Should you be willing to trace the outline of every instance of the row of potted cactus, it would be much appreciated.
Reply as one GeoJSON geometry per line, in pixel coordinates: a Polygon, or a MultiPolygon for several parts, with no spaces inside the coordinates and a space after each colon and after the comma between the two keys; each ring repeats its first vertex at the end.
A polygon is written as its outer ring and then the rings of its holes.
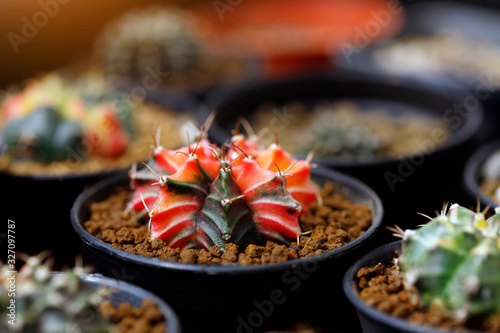
{"type": "MultiPolygon", "coordinates": [[[[187,330],[204,328],[259,331],[285,320],[291,314],[298,314],[297,304],[317,301],[317,295],[336,300],[338,308],[345,308],[337,317],[347,316],[348,303],[343,298],[340,283],[343,273],[362,253],[381,240],[373,237],[382,224],[383,207],[378,195],[360,181],[337,172],[320,167],[311,169],[311,159],[297,160],[275,143],[266,148],[260,146],[257,135],[244,136],[237,132],[227,141],[214,144],[206,138],[208,123],[188,145],[177,149],[164,149],[157,141],[154,145],[152,158],[141,167],[133,166],[128,175],[120,175],[105,180],[82,193],[76,201],[72,213],[72,225],[83,244],[82,253],[87,261],[96,265],[103,274],[130,280],[134,283],[152,291],[168,301],[180,315],[187,330]],[[301,247],[300,241],[313,242],[317,240],[300,229],[299,218],[311,211],[318,211],[320,186],[329,180],[334,180],[336,191],[355,203],[367,206],[371,212],[372,225],[362,236],[338,248],[309,256],[269,265],[245,266],[238,264],[203,265],[168,261],[127,252],[110,245],[91,235],[82,225],[88,219],[94,203],[104,200],[114,192],[116,186],[129,186],[130,200],[124,214],[147,226],[151,246],[155,246],[161,241],[171,249],[212,251],[229,252],[228,244],[234,244],[244,249],[250,244],[267,247],[266,242],[301,247]],[[188,322],[195,299],[206,299],[212,302],[211,309],[197,309],[198,323],[188,322]],[[219,320],[221,314],[226,315],[225,320],[219,320]]],[[[458,230],[463,233],[451,235],[466,240],[476,237],[475,242],[487,232],[480,231],[491,222],[454,205],[448,215],[450,220],[443,227],[434,220],[420,230],[434,229],[430,233],[437,239],[437,231],[458,230]]],[[[325,320],[325,314],[333,309],[311,305],[309,309],[300,309],[309,316],[316,312],[321,314],[323,324],[334,319],[325,320]]],[[[464,127],[471,132],[479,129],[476,119],[464,127]]],[[[460,246],[462,258],[469,257],[469,251],[460,246]]],[[[416,251],[421,254],[427,247],[419,245],[416,251]]],[[[434,276],[429,276],[434,283],[441,285],[434,276]]],[[[499,245],[490,242],[490,250],[499,245]]],[[[372,182],[372,187],[377,192],[376,182],[372,182]]],[[[454,150],[464,147],[450,145],[454,150]]],[[[424,265],[423,261],[416,260],[418,265],[424,265]]],[[[393,161],[397,170],[399,161],[393,161]]],[[[386,203],[385,210],[393,208],[386,203]]],[[[450,258],[441,256],[446,263],[450,258]]],[[[496,230],[492,225],[489,234],[496,230]]],[[[445,243],[446,254],[450,247],[445,243]]],[[[487,293],[497,292],[492,288],[487,293]]],[[[494,300],[485,294],[485,299],[494,300]]],[[[345,329],[354,329],[348,324],[345,329]]]]}

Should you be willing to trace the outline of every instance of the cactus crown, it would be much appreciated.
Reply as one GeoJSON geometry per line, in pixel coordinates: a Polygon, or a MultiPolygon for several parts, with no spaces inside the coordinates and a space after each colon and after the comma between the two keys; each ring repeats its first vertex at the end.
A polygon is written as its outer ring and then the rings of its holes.
{"type": "Polygon", "coordinates": [[[88,272],[88,268],[84,268],[79,265],[61,274],[51,274],[51,262],[43,254],[33,257],[28,257],[24,265],[17,274],[6,265],[0,262],[0,298],[1,310],[3,319],[0,325],[1,331],[38,332],[87,332],[98,333],[113,332],[113,328],[110,322],[103,317],[98,310],[98,305],[109,291],[105,289],[91,290],[81,283],[80,276],[88,272]]]}
{"type": "Polygon", "coordinates": [[[471,211],[454,203],[447,212],[444,208],[440,215],[416,230],[397,230],[397,235],[403,239],[402,246],[402,251],[397,261],[398,267],[404,274],[409,288],[416,288],[421,297],[421,302],[427,306],[438,306],[449,311],[451,315],[459,320],[463,320],[473,317],[483,317],[500,311],[500,211],[497,207],[494,215],[486,219],[484,213],[471,211]]]}
{"type": "Polygon", "coordinates": [[[138,171],[134,167],[130,173],[131,184],[135,191],[127,209],[134,210],[139,218],[150,218],[150,231],[152,237],[164,240],[170,247],[187,248],[208,248],[215,245],[225,252],[225,242],[231,242],[245,248],[248,244],[268,240],[289,243],[291,239],[296,239],[300,232],[298,217],[301,213],[308,211],[310,205],[319,198],[317,189],[310,182],[310,160],[298,161],[276,144],[262,150],[255,136],[246,137],[238,133],[234,135],[229,147],[218,147],[207,140],[205,134],[211,120],[203,127],[196,143],[176,150],[167,150],[159,146],[155,147],[153,157],[144,169],[138,171]]]}

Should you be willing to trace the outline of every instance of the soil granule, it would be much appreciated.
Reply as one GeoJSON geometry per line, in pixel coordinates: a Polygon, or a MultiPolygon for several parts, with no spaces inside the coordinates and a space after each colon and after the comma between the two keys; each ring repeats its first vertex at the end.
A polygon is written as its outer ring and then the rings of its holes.
{"type": "Polygon", "coordinates": [[[495,315],[482,321],[470,321],[463,323],[457,322],[442,310],[435,308],[429,308],[419,305],[419,297],[416,291],[404,289],[404,278],[394,263],[391,266],[387,267],[380,263],[373,267],[366,267],[359,270],[356,275],[356,280],[359,291],[360,298],[367,304],[381,311],[389,314],[409,321],[416,325],[425,326],[432,326],[444,329],[464,330],[471,329],[480,330],[490,332],[500,332],[500,314],[495,315]]]}
{"type": "Polygon", "coordinates": [[[164,333],[166,330],[165,318],[159,309],[157,304],[151,299],[145,298],[139,308],[133,307],[129,302],[122,302],[116,308],[108,301],[102,302],[99,307],[99,310],[105,318],[106,318],[117,327],[120,333],[164,333]]]}
{"type": "Polygon", "coordinates": [[[226,244],[226,250],[224,254],[216,245],[207,250],[169,248],[163,240],[149,239],[147,226],[137,221],[133,212],[124,213],[131,191],[126,188],[117,188],[114,194],[102,202],[94,203],[90,206],[91,218],[82,225],[91,234],[103,241],[119,249],[133,253],[168,260],[190,263],[206,264],[225,263],[237,263],[246,265],[267,264],[277,263],[293,259],[303,258],[335,249],[360,237],[372,224],[372,217],[371,210],[366,206],[350,202],[338,193],[336,193],[332,182],[327,182],[320,192],[323,199],[323,206],[313,206],[309,213],[301,215],[299,219],[302,232],[298,242],[292,242],[290,246],[280,245],[270,241],[261,245],[250,244],[244,251],[240,251],[237,245],[230,243],[226,244]]]}

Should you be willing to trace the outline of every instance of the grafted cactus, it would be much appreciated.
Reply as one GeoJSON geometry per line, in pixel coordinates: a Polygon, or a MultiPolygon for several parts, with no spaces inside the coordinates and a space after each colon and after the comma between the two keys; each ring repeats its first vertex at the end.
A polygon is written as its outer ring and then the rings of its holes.
{"type": "Polygon", "coordinates": [[[286,182],[285,175],[280,172],[273,172],[262,168],[256,160],[247,157],[243,159],[242,163],[233,167],[234,174],[236,182],[240,187],[251,211],[259,233],[269,239],[281,241],[286,243],[288,239],[296,238],[300,232],[300,228],[298,222],[298,217],[302,208],[298,202],[292,197],[286,189],[286,182]]]}
{"type": "Polygon", "coordinates": [[[246,205],[245,196],[241,194],[240,188],[233,177],[233,173],[230,163],[224,159],[221,163],[218,175],[211,185],[210,192],[206,199],[200,214],[196,216],[200,241],[205,249],[215,244],[221,248],[225,247],[225,242],[229,241],[246,247],[254,234],[254,227],[251,213],[249,209],[246,205]]]}
{"type": "Polygon", "coordinates": [[[136,189],[128,208],[135,210],[139,217],[146,216],[144,211],[149,211],[152,237],[164,240],[171,247],[188,248],[218,246],[224,251],[226,242],[231,242],[244,248],[252,242],[256,243],[267,240],[288,243],[300,234],[298,217],[302,211],[307,211],[312,203],[319,198],[317,190],[310,184],[310,170],[309,161],[296,161],[286,152],[276,145],[264,150],[251,150],[259,146],[258,141],[240,135],[232,140],[233,146],[226,152],[224,148],[219,148],[209,142],[203,135],[207,127],[203,128],[197,143],[175,150],[166,150],[160,147],[155,148],[154,155],[147,168],[140,171],[134,170],[130,174],[136,189]],[[248,153],[243,149],[236,146],[235,141],[248,149],[248,153]],[[288,181],[294,175],[290,188],[288,181]]]}
{"type": "Polygon", "coordinates": [[[454,203],[447,213],[445,208],[441,214],[417,230],[399,230],[398,235],[403,238],[402,252],[397,261],[399,269],[404,273],[409,287],[415,287],[421,297],[422,303],[428,306],[434,305],[449,310],[454,317],[461,320],[472,317],[483,317],[500,311],[500,210],[496,209],[496,214],[486,220],[483,213],[476,213],[454,203]]]}
{"type": "Polygon", "coordinates": [[[55,73],[45,75],[39,80],[31,82],[20,92],[10,95],[0,104],[0,125],[9,147],[8,154],[15,159],[30,159],[45,163],[67,159],[75,152],[81,157],[96,156],[108,158],[116,158],[126,151],[134,132],[131,115],[131,107],[122,96],[118,96],[109,89],[110,83],[100,76],[90,74],[86,77],[70,81],[55,73]]]}

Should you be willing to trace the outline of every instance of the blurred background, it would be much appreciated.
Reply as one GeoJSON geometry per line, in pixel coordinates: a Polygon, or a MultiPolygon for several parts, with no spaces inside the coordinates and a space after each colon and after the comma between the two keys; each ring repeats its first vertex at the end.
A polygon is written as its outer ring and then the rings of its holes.
{"type": "MultiPolygon", "coordinates": [[[[91,0],[26,0],[21,2],[11,1],[0,1],[0,8],[1,17],[0,26],[0,88],[4,89],[12,84],[17,84],[41,71],[48,71],[87,61],[97,38],[107,24],[126,12],[141,9],[153,4],[165,5],[172,4],[184,7],[190,7],[203,4],[212,11],[211,15],[216,15],[217,8],[227,16],[246,15],[243,11],[232,11],[239,6],[244,6],[249,2],[243,1],[232,1],[239,4],[231,9],[228,1],[164,0],[109,0],[104,2],[91,0]]],[[[470,3],[487,8],[499,7],[498,2],[491,0],[480,1],[449,1],[449,3],[470,3]]],[[[381,38],[396,34],[400,28],[396,25],[393,29],[389,29],[370,41],[370,44],[381,38]]],[[[361,1],[357,5],[365,6],[357,11],[368,13],[377,6],[361,1]]],[[[407,7],[428,1],[414,0],[400,1],[407,7]]],[[[344,16],[349,16],[348,12],[339,10],[344,16]]],[[[447,14],[443,11],[440,15],[447,14]]],[[[350,26],[352,32],[354,26],[350,26]]]]}

